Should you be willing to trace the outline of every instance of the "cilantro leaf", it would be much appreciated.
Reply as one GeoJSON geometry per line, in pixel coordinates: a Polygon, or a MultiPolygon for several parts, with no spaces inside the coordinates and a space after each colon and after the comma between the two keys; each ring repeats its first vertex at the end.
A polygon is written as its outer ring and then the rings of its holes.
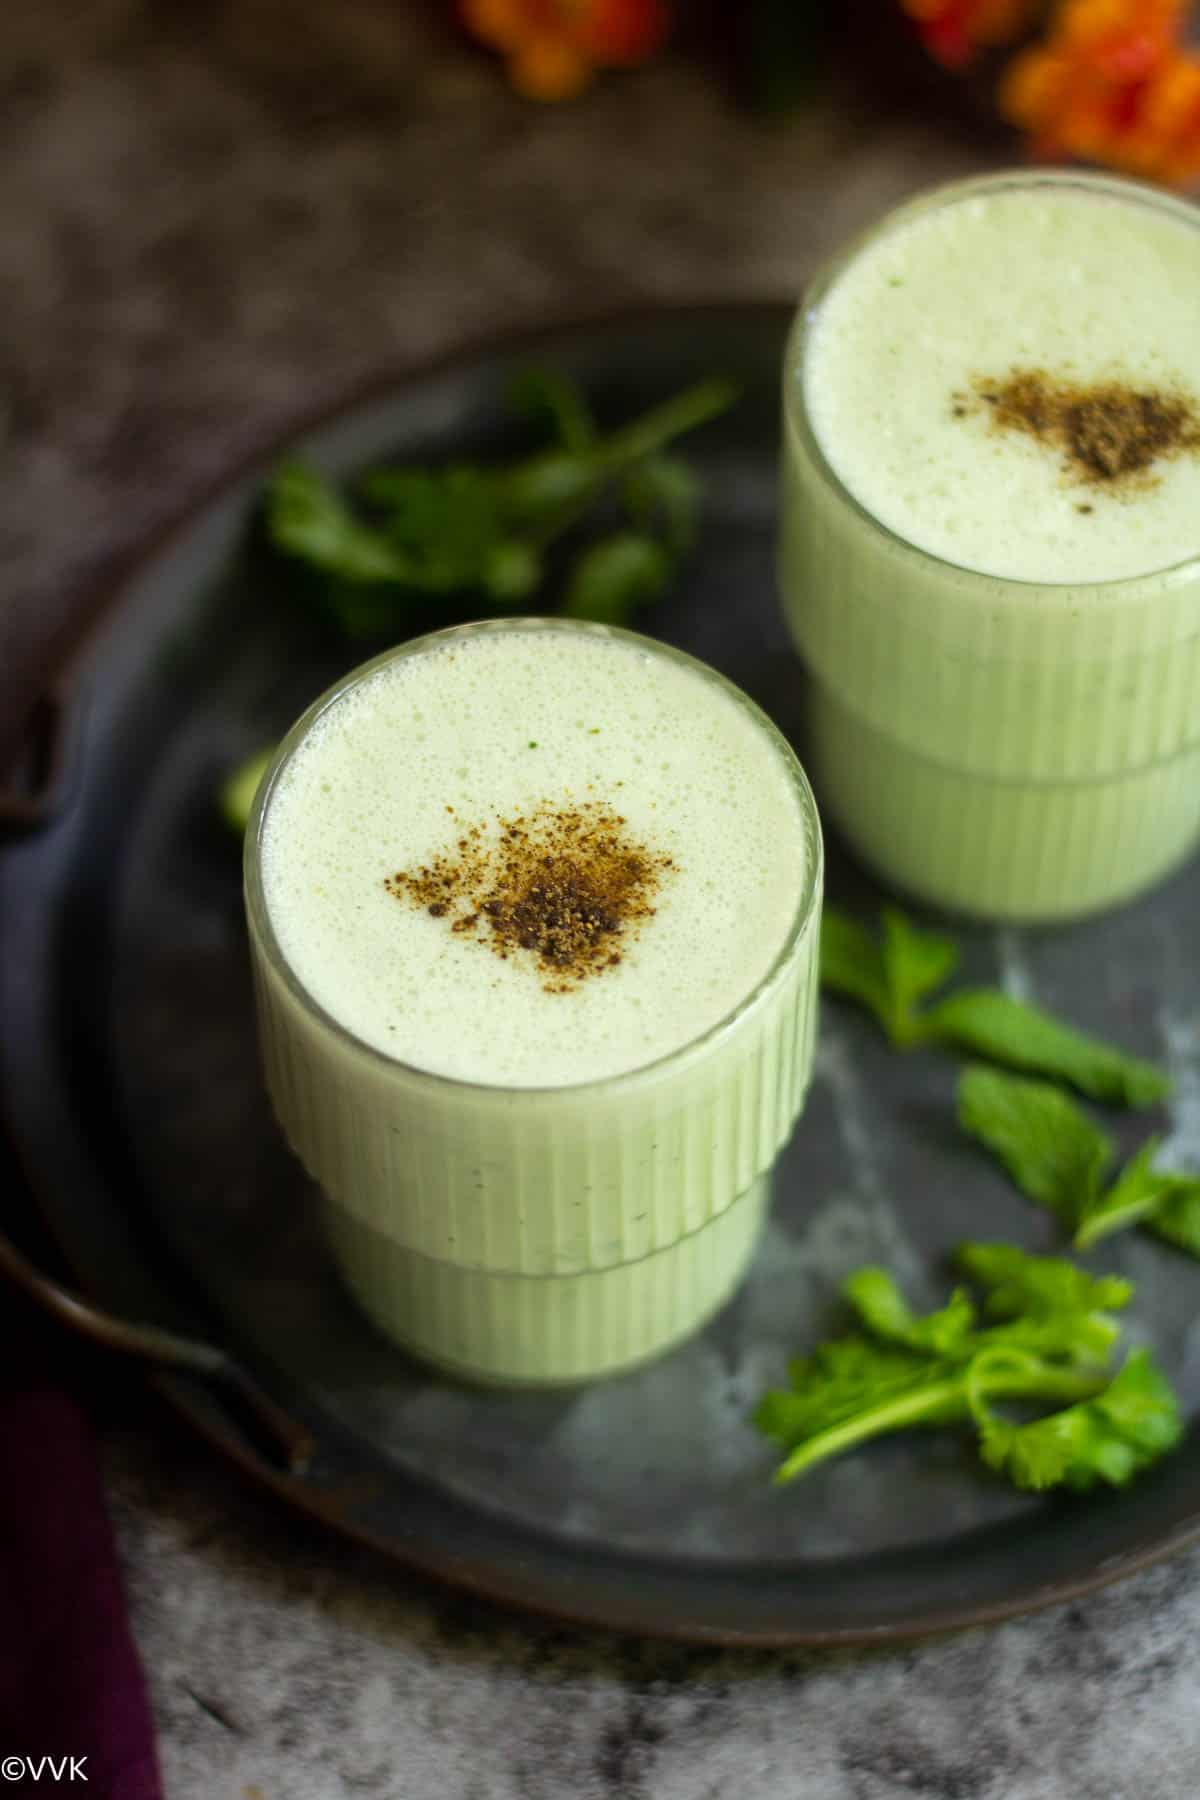
{"type": "Polygon", "coordinates": [[[552,431],[552,444],[524,458],[491,464],[458,463],[435,468],[376,467],[356,485],[354,506],[315,470],[293,460],[278,467],[265,492],[266,532],[275,547],[325,578],[318,596],[335,621],[351,636],[404,629],[412,597],[473,596],[494,611],[524,602],[542,586],[550,567],[548,546],[581,524],[590,509],[610,497],[622,502],[632,524],[577,553],[564,605],[569,616],[625,620],[635,606],[662,593],[693,535],[701,485],[686,463],[667,451],[675,439],[721,414],[738,395],[733,385],[717,377],[695,383],[604,436],[599,433],[583,392],[567,376],[550,369],[529,369],[514,383],[513,404],[552,431]]]}
{"type": "Polygon", "coordinates": [[[275,543],[293,555],[330,574],[364,583],[409,581],[411,568],[402,553],[380,532],[357,521],[337,493],[316,470],[292,460],[279,466],[268,485],[266,504],[268,528],[275,543]]]}
{"type": "Polygon", "coordinates": [[[595,443],[598,435],[594,419],[583,392],[577,384],[558,370],[539,366],[530,366],[519,371],[510,385],[509,398],[512,408],[534,422],[548,422],[564,449],[572,451],[586,450],[595,443]]]}
{"type": "Polygon", "coordinates": [[[1101,1471],[1117,1468],[1114,1433],[1128,1446],[1142,1429],[1137,1411],[1149,1392],[1151,1420],[1144,1433],[1147,1445],[1166,1443],[1154,1420],[1167,1387],[1160,1376],[1148,1387],[1138,1362],[1125,1383],[1106,1386],[1108,1365],[1118,1326],[1104,1307],[1121,1308],[1131,1297],[1130,1284],[1111,1277],[1092,1278],[1062,1259],[1034,1257],[1010,1245],[968,1244],[959,1249],[958,1263],[987,1293],[987,1313],[1001,1322],[977,1329],[973,1303],[958,1289],[947,1305],[923,1317],[915,1315],[890,1274],[872,1265],[853,1272],[842,1290],[866,1330],[824,1343],[790,1366],[790,1387],[766,1393],[753,1416],[756,1426],[786,1452],[774,1479],[786,1483],[819,1462],[888,1432],[974,1420],[999,1468],[1010,1466],[1015,1480],[1080,1483],[1079,1470],[1086,1456],[1101,1471]],[[1015,1437],[1024,1427],[1010,1425],[993,1410],[996,1401],[1065,1405],[1073,1414],[1057,1436],[1050,1422],[1043,1437],[1015,1437]],[[1101,1410],[1075,1423],[1074,1412],[1094,1402],[1101,1410]],[[1070,1452],[1052,1461],[1060,1437],[1070,1452]]]}
{"type": "Polygon", "coordinates": [[[1120,1276],[1092,1276],[1064,1258],[1034,1255],[1005,1243],[965,1242],[956,1249],[954,1261],[986,1293],[985,1310],[992,1318],[1011,1319],[1024,1314],[1039,1318],[1057,1314],[1075,1315],[1122,1310],[1133,1296],[1133,1285],[1120,1276]]]}
{"type": "Polygon", "coordinates": [[[815,1464],[880,1434],[924,1424],[944,1424],[967,1415],[966,1387],[955,1367],[917,1353],[875,1345],[863,1337],[847,1337],[819,1346],[809,1358],[792,1363],[790,1389],[767,1392],[754,1413],[754,1424],[788,1452],[774,1477],[777,1483],[786,1483],[815,1464]]]}
{"type": "Polygon", "coordinates": [[[956,1264],[986,1293],[985,1312],[990,1319],[1004,1321],[976,1333],[975,1344],[980,1348],[1021,1348],[1042,1356],[1062,1358],[1076,1365],[1105,1365],[1120,1328],[1110,1314],[1127,1306],[1133,1291],[1131,1284],[1115,1276],[1092,1277],[1064,1258],[1033,1256],[1009,1244],[961,1244],[955,1256],[956,1264]]]}
{"type": "Polygon", "coordinates": [[[885,1270],[866,1266],[852,1274],[843,1285],[843,1293],[869,1331],[878,1338],[937,1355],[953,1353],[962,1348],[971,1336],[975,1321],[975,1310],[965,1290],[956,1289],[946,1307],[924,1316],[914,1314],[894,1280],[885,1270]]]}
{"type": "Polygon", "coordinates": [[[1114,1151],[1110,1139],[1093,1124],[1067,1095],[1047,1083],[1023,1080],[975,1064],[962,1073],[958,1086],[958,1114],[961,1125],[1002,1161],[1018,1187],[1033,1201],[1049,1209],[1068,1230],[1074,1230],[1089,1208],[1094,1206],[1114,1151]]]}
{"type": "Polygon", "coordinates": [[[916,1011],[918,1003],[952,974],[958,962],[958,950],[949,938],[918,930],[898,909],[885,909],[882,943],[876,941],[859,922],[828,907],[822,914],[820,954],[822,984],[857,1001],[873,1013],[893,1044],[903,1047],[922,1040],[925,1028],[916,1011]]]}
{"type": "Polygon", "coordinates": [[[673,555],[682,555],[694,542],[702,485],[694,470],[679,456],[660,454],[643,460],[631,469],[624,482],[624,500],[629,513],[639,528],[659,534],[673,555]]]}
{"type": "Polygon", "coordinates": [[[940,1002],[926,1015],[925,1026],[932,1036],[994,1063],[1063,1080],[1092,1098],[1125,1106],[1144,1107],[1162,1098],[1170,1089],[1169,1079],[1157,1068],[1073,1029],[1037,1008],[1017,1000],[995,988],[960,990],[940,1002]]]}
{"type": "Polygon", "coordinates": [[[1183,1432],[1176,1396],[1148,1350],[1134,1350],[1109,1385],[1095,1396],[1027,1424],[1014,1424],[992,1415],[982,1424],[980,1450],[986,1464],[1007,1476],[1020,1488],[1038,1490],[1064,1484],[1081,1491],[1103,1482],[1119,1487],[1178,1443],[1183,1432]]]}

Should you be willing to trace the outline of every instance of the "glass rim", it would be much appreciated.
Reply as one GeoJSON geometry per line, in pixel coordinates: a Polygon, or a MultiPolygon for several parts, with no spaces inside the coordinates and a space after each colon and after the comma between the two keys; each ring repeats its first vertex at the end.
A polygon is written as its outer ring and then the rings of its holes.
{"type": "Polygon", "coordinates": [[[824,848],[819,812],[807,775],[791,743],[765,711],[729,678],[689,652],[622,627],[557,617],[525,616],[475,621],[426,633],[390,648],[354,668],[331,684],[300,714],[281,741],[258,786],[244,840],[243,875],[245,905],[254,946],[303,1012],[348,1050],[382,1072],[419,1082],[441,1091],[459,1091],[509,1100],[608,1093],[652,1080],[728,1036],[779,980],[809,929],[823,885],[824,848]],[[615,639],[662,657],[693,672],[733,700],[760,729],[782,761],[797,796],[810,849],[797,902],[784,939],[766,971],[731,1009],[700,1033],[650,1061],[616,1073],[572,1082],[536,1085],[486,1082],[448,1075],[385,1053],[340,1022],[309,991],[282,950],[267,906],[262,877],[263,834],[271,800],[281,774],[318,719],[383,666],[421,654],[447,640],[489,634],[529,634],[543,631],[615,639]]]}
{"type": "Polygon", "coordinates": [[[1179,560],[1138,573],[1091,581],[1053,581],[1001,575],[929,551],[883,522],[856,497],[830,463],[814,431],[805,392],[804,361],[819,306],[843,272],[865,248],[913,218],[959,203],[975,195],[1008,189],[1075,188],[1098,194],[1110,193],[1133,204],[1170,214],[1194,231],[1200,230],[1200,206],[1184,198],[1129,178],[1064,167],[995,171],[925,188],[859,231],[817,269],[804,289],[787,338],[784,357],[783,404],[785,423],[798,433],[811,462],[826,486],[873,532],[893,548],[924,564],[983,580],[1014,592],[1041,589],[1120,591],[1132,589],[1149,582],[1173,584],[1200,569],[1200,549],[1179,560]]]}

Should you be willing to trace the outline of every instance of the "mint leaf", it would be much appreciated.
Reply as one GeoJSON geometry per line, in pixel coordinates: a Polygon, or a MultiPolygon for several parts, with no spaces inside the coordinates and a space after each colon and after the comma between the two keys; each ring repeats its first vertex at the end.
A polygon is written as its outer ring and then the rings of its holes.
{"type": "Polygon", "coordinates": [[[884,910],[882,943],[877,943],[859,922],[828,907],[822,914],[820,955],[822,984],[860,1003],[874,1014],[893,1044],[904,1047],[921,1040],[925,1029],[916,1011],[919,1002],[951,975],[958,963],[958,950],[950,939],[918,930],[897,909],[884,910]]]}
{"type": "Polygon", "coordinates": [[[668,584],[673,567],[665,548],[656,540],[628,530],[606,538],[582,551],[576,560],[561,610],[564,616],[620,625],[625,624],[639,607],[659,597],[668,584]]]}
{"type": "Polygon", "coordinates": [[[1161,1143],[1158,1138],[1150,1138],[1124,1167],[1115,1183],[1104,1193],[1095,1195],[1080,1210],[1073,1239],[1076,1249],[1087,1250],[1112,1233],[1149,1220],[1159,1209],[1177,1178],[1153,1169],[1153,1159],[1161,1143]]]}
{"type": "Polygon", "coordinates": [[[882,944],[859,923],[828,908],[822,921],[821,978],[825,986],[854,1000],[872,1012],[896,1047],[935,1041],[1003,1066],[1058,1079],[1099,1100],[1129,1106],[1147,1106],[1169,1093],[1170,1081],[1157,1067],[1090,1037],[995,988],[962,989],[921,1010],[922,1003],[955,972],[959,959],[957,947],[948,937],[917,929],[898,909],[884,909],[882,944]]]}
{"type": "Polygon", "coordinates": [[[1134,1350],[1111,1383],[1094,1397],[1028,1424],[1013,1424],[991,1415],[982,1426],[980,1447],[984,1462],[1023,1489],[1039,1490],[1063,1484],[1082,1491],[1102,1482],[1120,1487],[1178,1443],[1183,1432],[1176,1396],[1148,1350],[1134,1350]]]}
{"type": "Polygon", "coordinates": [[[1039,1009],[1016,1000],[995,988],[961,990],[944,999],[926,1015],[925,1024],[930,1035],[992,1062],[1061,1080],[1094,1099],[1139,1108],[1153,1103],[1169,1092],[1169,1080],[1159,1069],[1069,1027],[1039,1009]]]}
{"type": "Polygon", "coordinates": [[[1072,1232],[1098,1198],[1102,1181],[1113,1155],[1112,1143],[1065,1093],[1047,1083],[1023,1080],[975,1064],[962,1073],[958,1086],[958,1117],[964,1129],[987,1147],[1004,1164],[1017,1186],[1031,1199],[1050,1210],[1072,1232]]]}
{"type": "Polygon", "coordinates": [[[1033,1201],[1054,1213],[1079,1250],[1087,1250],[1107,1236],[1134,1225],[1141,1225],[1200,1259],[1200,1179],[1155,1168],[1159,1139],[1148,1139],[1107,1190],[1102,1185],[1113,1155],[1112,1141],[1089,1120],[1078,1105],[1053,1085],[1010,1076],[975,1065],[960,1076],[958,1095],[959,1122],[1004,1164],[1018,1187],[1033,1201]]]}
{"type": "Polygon", "coordinates": [[[1167,1187],[1156,1209],[1142,1222],[1156,1234],[1195,1257],[1200,1258],[1200,1179],[1191,1176],[1173,1175],[1167,1178],[1167,1187]]]}
{"type": "Polygon", "coordinates": [[[820,977],[822,985],[855,1000],[873,1014],[888,1035],[892,1036],[892,1001],[881,948],[858,921],[827,907],[822,912],[820,932],[820,977]]]}
{"type": "Polygon", "coordinates": [[[883,912],[883,961],[895,1018],[903,1035],[922,1036],[927,1029],[926,1021],[917,1021],[915,1015],[918,1005],[953,974],[959,963],[959,951],[954,942],[946,936],[919,930],[897,909],[885,908],[883,912]]]}

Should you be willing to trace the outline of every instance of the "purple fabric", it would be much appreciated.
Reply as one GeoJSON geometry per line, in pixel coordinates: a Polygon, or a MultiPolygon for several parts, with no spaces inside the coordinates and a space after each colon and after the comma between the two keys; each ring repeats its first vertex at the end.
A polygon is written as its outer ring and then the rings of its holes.
{"type": "Polygon", "coordinates": [[[129,1629],[110,1522],[105,1509],[92,1433],[80,1407],[41,1366],[40,1336],[4,1333],[0,1345],[7,1366],[0,1374],[0,1775],[0,1797],[77,1793],[95,1800],[163,1800],[152,1721],[141,1665],[129,1629]],[[43,1765],[40,1776],[12,1775],[16,1758],[87,1759],[73,1781],[43,1765]]]}

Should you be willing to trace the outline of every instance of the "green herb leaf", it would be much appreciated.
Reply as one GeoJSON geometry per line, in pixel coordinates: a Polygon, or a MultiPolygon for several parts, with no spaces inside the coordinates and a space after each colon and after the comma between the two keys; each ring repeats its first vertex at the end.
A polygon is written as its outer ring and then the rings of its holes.
{"type": "Polygon", "coordinates": [[[921,1004],[955,972],[959,952],[950,938],[917,929],[898,909],[885,909],[881,945],[859,923],[827,908],[822,922],[821,977],[824,986],[855,1000],[873,1013],[894,1045],[902,1048],[935,1040],[1001,1065],[1062,1080],[1094,1098],[1121,1105],[1146,1106],[1169,1093],[1170,1081],[1158,1068],[1088,1036],[995,988],[960,989],[921,1011],[921,1004]]]}
{"type": "Polygon", "coordinates": [[[966,1387],[952,1364],[943,1367],[927,1356],[879,1346],[862,1337],[846,1337],[819,1346],[810,1357],[792,1363],[790,1390],[776,1390],[766,1394],[753,1415],[757,1428],[789,1452],[774,1478],[781,1483],[789,1481],[816,1463],[883,1433],[924,1424],[944,1424],[967,1415],[966,1387]]]}
{"type": "Polygon", "coordinates": [[[275,753],[275,746],[271,746],[257,751],[234,769],[221,784],[218,795],[219,810],[224,821],[233,831],[242,834],[247,827],[259,786],[275,753]]]}
{"type": "Polygon", "coordinates": [[[1065,1081],[1092,1098],[1125,1106],[1142,1107],[1159,1100],[1169,1091],[1169,1079],[1155,1067],[1077,1031],[1036,1008],[1016,1000],[996,988],[961,990],[944,999],[926,1015],[925,1025],[930,1034],[988,1061],[1065,1081]]]}
{"type": "Polygon", "coordinates": [[[565,616],[621,625],[626,624],[636,610],[662,595],[670,579],[672,564],[666,549],[655,539],[627,530],[606,538],[584,550],[576,559],[561,611],[565,616]]]}
{"type": "Polygon", "coordinates": [[[1013,1424],[993,1416],[985,1421],[981,1434],[981,1453],[987,1465],[1008,1476],[1019,1488],[1039,1490],[1063,1484],[1083,1491],[1101,1482],[1121,1487],[1178,1443],[1183,1431],[1176,1396],[1148,1350],[1134,1350],[1112,1382],[1096,1396],[1028,1424],[1013,1424]]]}
{"type": "Polygon", "coordinates": [[[1105,1192],[1096,1194],[1079,1210],[1073,1239],[1076,1249],[1085,1250],[1115,1232],[1149,1220],[1159,1209],[1176,1178],[1155,1170],[1153,1159],[1159,1147],[1159,1138],[1150,1138],[1124,1167],[1115,1183],[1105,1192]]]}
{"type": "Polygon", "coordinates": [[[925,1029],[916,1011],[919,1002],[954,973],[959,954],[953,942],[941,935],[919,931],[895,908],[884,911],[883,943],[877,943],[859,922],[828,907],[822,914],[820,955],[822,984],[860,1003],[873,1013],[894,1045],[903,1046],[921,1041],[925,1029]]]}
{"type": "Polygon", "coordinates": [[[1122,1310],[1133,1296],[1133,1285],[1119,1276],[1092,1276],[1064,1258],[1033,1255],[1007,1243],[966,1242],[957,1248],[954,1261],[986,1295],[985,1310],[990,1317],[1008,1319],[1026,1315],[1041,1319],[1056,1314],[1074,1316],[1122,1310]]]}
{"type": "Polygon", "coordinates": [[[963,1244],[956,1253],[955,1262],[986,1294],[985,1312],[990,1319],[1005,1321],[975,1333],[976,1348],[1020,1348],[1044,1357],[1061,1358],[1077,1366],[1105,1366],[1120,1327],[1110,1315],[1126,1306],[1133,1293],[1131,1284],[1115,1276],[1092,1277],[1064,1258],[1033,1256],[1009,1244],[963,1244]]]}
{"type": "Polygon", "coordinates": [[[693,533],[700,486],[686,464],[666,452],[673,440],[720,414],[736,399],[737,388],[719,377],[698,382],[605,436],[600,436],[579,386],[555,370],[531,369],[515,382],[513,399],[528,415],[549,424],[557,442],[531,456],[495,465],[453,464],[440,468],[384,467],[371,470],[356,487],[361,513],[314,470],[294,461],[279,467],[267,487],[265,512],[268,535],[278,549],[326,578],[321,602],[348,635],[402,631],[413,596],[471,595],[499,610],[527,601],[544,584],[549,544],[580,525],[590,509],[626,483],[625,499],[643,528],[619,533],[578,556],[566,608],[574,616],[625,619],[636,605],[662,591],[693,533]]]}
{"type": "Polygon", "coordinates": [[[1067,1095],[1047,1083],[1023,1080],[975,1064],[962,1073],[958,1086],[958,1114],[961,1125],[1002,1161],[1019,1188],[1031,1199],[1051,1211],[1072,1232],[1089,1209],[1094,1206],[1113,1153],[1112,1144],[1067,1095]]]}
{"type": "Polygon", "coordinates": [[[1200,1259],[1200,1179],[1188,1176],[1174,1175],[1167,1178],[1168,1185],[1157,1207],[1143,1222],[1154,1233],[1193,1256],[1200,1259]]]}
{"type": "Polygon", "coordinates": [[[483,562],[482,581],[487,592],[499,606],[512,606],[529,597],[541,583],[544,568],[542,556],[533,545],[516,538],[499,539],[488,548],[483,562]]]}
{"type": "Polygon", "coordinates": [[[684,554],[694,542],[702,488],[700,478],[681,457],[661,454],[645,459],[633,467],[624,482],[624,500],[631,517],[640,529],[660,536],[672,554],[678,556],[684,554]]]}
{"type": "Polygon", "coordinates": [[[923,1317],[915,1315],[889,1273],[873,1266],[852,1273],[843,1290],[868,1332],[835,1339],[790,1365],[790,1388],[768,1392],[754,1414],[756,1426],[787,1452],[775,1479],[785,1483],[825,1459],[886,1432],[973,1419],[984,1435],[1000,1467],[1011,1461],[1014,1478],[1046,1481],[1077,1480],[1079,1459],[1087,1452],[1096,1468],[1113,1469],[1115,1452],[1096,1449],[1121,1407],[1135,1412],[1137,1375],[1107,1391],[1106,1373],[1118,1326],[1104,1307],[1121,1308],[1132,1296],[1129,1284],[1110,1277],[1092,1278],[1062,1259],[1031,1256],[1010,1245],[969,1244],[959,1251],[958,1263],[986,1290],[988,1314],[1003,1321],[978,1329],[971,1299],[959,1289],[945,1307],[923,1317]],[[1013,1438],[1022,1427],[1010,1426],[994,1413],[994,1401],[1076,1406],[1102,1399],[1102,1410],[1083,1427],[1069,1421],[1062,1434],[1075,1447],[1055,1474],[1050,1452],[1058,1440],[1050,1428],[1038,1460],[1041,1438],[1013,1438]]]}
{"type": "Polygon", "coordinates": [[[271,478],[266,495],[266,517],[272,539],[280,548],[325,572],[367,583],[406,583],[412,574],[406,559],[383,534],[358,522],[333,488],[314,470],[295,461],[283,464],[271,478]]]}
{"type": "Polygon", "coordinates": [[[548,422],[565,449],[574,451],[588,450],[597,440],[597,431],[590,408],[580,387],[559,371],[550,368],[530,367],[519,371],[510,386],[510,403],[513,409],[536,423],[548,422]]]}
{"type": "Polygon", "coordinates": [[[959,950],[952,940],[942,935],[918,930],[898,909],[885,908],[883,914],[884,939],[883,952],[884,966],[892,1001],[895,1026],[903,1036],[915,1040],[927,1031],[927,1023],[916,1019],[916,1010],[920,1003],[954,973],[959,961],[959,950]]]}
{"type": "Polygon", "coordinates": [[[960,1352],[971,1338],[975,1321],[975,1310],[965,1290],[955,1290],[947,1306],[925,1316],[914,1314],[894,1280],[884,1269],[867,1267],[853,1273],[843,1285],[843,1293],[869,1331],[881,1339],[938,1356],[960,1352]]]}
{"type": "Polygon", "coordinates": [[[1084,1251],[1119,1230],[1140,1224],[1194,1256],[1200,1257],[1200,1179],[1157,1169],[1153,1163],[1160,1146],[1157,1137],[1147,1141],[1106,1191],[1102,1184],[1114,1150],[1108,1136],[1093,1125],[1074,1101],[1050,1084],[1009,1076],[975,1065],[960,1076],[958,1098],[960,1123],[1002,1161],[1017,1185],[1029,1198],[1051,1210],[1072,1236],[1075,1247],[1084,1251]]]}
{"type": "Polygon", "coordinates": [[[822,912],[820,936],[820,978],[823,986],[854,1000],[871,1012],[890,1038],[892,1023],[892,1002],[881,948],[857,920],[826,907],[822,912]]]}

